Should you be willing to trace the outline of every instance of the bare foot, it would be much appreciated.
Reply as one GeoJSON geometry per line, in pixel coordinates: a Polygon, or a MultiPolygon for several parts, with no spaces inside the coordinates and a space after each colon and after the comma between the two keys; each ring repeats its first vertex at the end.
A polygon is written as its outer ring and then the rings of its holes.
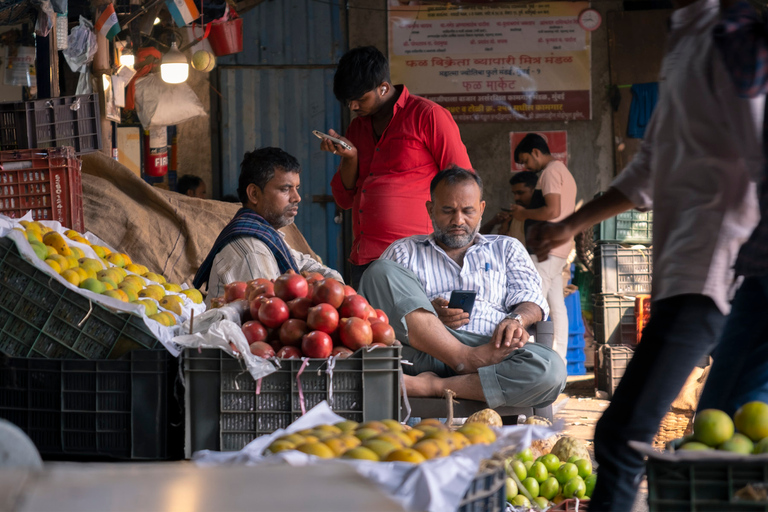
{"type": "Polygon", "coordinates": [[[443,397],[443,392],[442,379],[432,372],[424,372],[414,376],[404,375],[404,382],[408,396],[419,397],[443,397]]]}

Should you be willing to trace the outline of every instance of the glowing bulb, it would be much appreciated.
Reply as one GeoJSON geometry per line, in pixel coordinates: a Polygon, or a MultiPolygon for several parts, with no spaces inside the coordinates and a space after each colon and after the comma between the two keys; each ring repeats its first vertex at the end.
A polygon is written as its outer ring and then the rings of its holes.
{"type": "Polygon", "coordinates": [[[153,25],[158,25],[161,21],[159,17],[156,17],[153,23],[153,25]]]}
{"type": "Polygon", "coordinates": [[[133,68],[133,67],[135,63],[135,58],[133,54],[129,52],[128,52],[121,54],[119,60],[120,64],[127,67],[133,68]]]}
{"type": "Polygon", "coordinates": [[[168,52],[163,56],[160,67],[161,71],[161,77],[165,82],[174,84],[181,83],[187,80],[189,73],[189,65],[185,56],[177,47],[175,41],[168,52]]]}

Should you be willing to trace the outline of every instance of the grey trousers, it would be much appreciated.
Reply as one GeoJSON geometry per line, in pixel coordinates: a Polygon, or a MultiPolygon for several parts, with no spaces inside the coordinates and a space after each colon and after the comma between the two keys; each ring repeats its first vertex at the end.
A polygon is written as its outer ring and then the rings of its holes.
{"type": "MultiPolygon", "coordinates": [[[[565,365],[557,353],[545,346],[531,343],[513,352],[501,363],[480,368],[478,372],[487,404],[492,408],[503,406],[532,407],[541,408],[552,404],[565,386],[567,373],[565,365]]],[[[390,260],[376,260],[363,274],[358,291],[372,306],[383,310],[388,316],[397,338],[403,345],[402,356],[414,365],[404,365],[404,372],[411,375],[431,371],[444,378],[458,375],[455,371],[437,358],[413,348],[409,345],[405,316],[419,308],[437,315],[426,294],[424,287],[413,272],[390,260]]],[[[445,328],[463,344],[474,347],[488,343],[491,337],[470,332],[445,328]]]]}

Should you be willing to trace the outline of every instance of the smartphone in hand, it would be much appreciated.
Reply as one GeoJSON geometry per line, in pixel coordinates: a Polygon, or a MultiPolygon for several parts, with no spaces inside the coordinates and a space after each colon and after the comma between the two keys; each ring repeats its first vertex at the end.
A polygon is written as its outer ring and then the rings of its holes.
{"type": "Polygon", "coordinates": [[[471,314],[474,304],[477,292],[472,290],[455,290],[451,292],[448,308],[462,309],[465,312],[471,314]]]}
{"type": "Polygon", "coordinates": [[[317,130],[313,130],[312,133],[320,139],[328,139],[335,144],[340,146],[345,149],[349,150],[353,148],[347,143],[338,138],[329,135],[324,133],[317,130]]]}

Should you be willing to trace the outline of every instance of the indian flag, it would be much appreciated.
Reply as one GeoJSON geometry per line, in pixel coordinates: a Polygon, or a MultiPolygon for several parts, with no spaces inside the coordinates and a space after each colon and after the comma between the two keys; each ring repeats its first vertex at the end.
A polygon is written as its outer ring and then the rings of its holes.
{"type": "Polygon", "coordinates": [[[166,0],[166,4],[177,26],[182,27],[189,24],[198,18],[200,14],[193,0],[166,0]]]}
{"type": "Polygon", "coordinates": [[[113,4],[109,2],[105,7],[98,18],[95,26],[96,30],[99,34],[104,35],[107,39],[112,40],[121,30],[113,4]]]}

